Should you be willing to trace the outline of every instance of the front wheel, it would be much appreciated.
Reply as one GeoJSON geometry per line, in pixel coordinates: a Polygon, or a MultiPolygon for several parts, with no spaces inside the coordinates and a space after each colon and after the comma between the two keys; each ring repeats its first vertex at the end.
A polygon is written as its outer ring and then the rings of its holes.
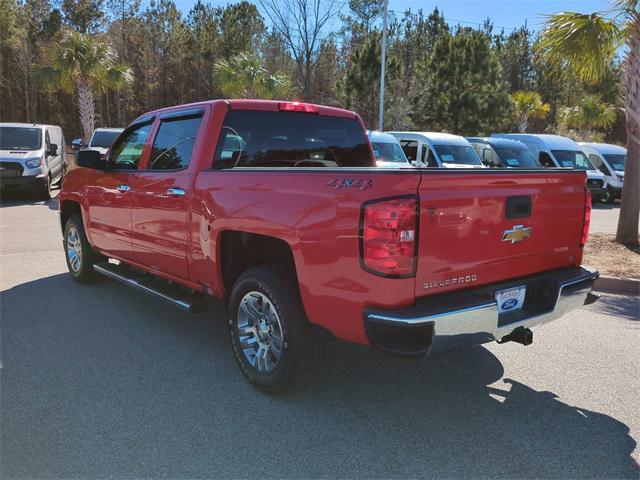
{"type": "Polygon", "coordinates": [[[66,260],[69,272],[74,280],[83,283],[93,280],[96,276],[93,265],[98,262],[104,260],[101,256],[95,253],[88,242],[84,229],[81,216],[75,214],[70,216],[65,225],[63,242],[66,260]]]}
{"type": "Polygon", "coordinates": [[[39,197],[43,200],[48,201],[51,197],[51,178],[50,174],[49,174],[40,185],[38,193],[39,193],[39,197]]]}
{"type": "Polygon", "coordinates": [[[324,342],[314,330],[307,320],[293,275],[276,264],[251,268],[238,279],[232,290],[228,310],[228,326],[234,355],[242,371],[251,384],[265,393],[276,394],[291,388],[301,388],[309,383],[317,371],[321,358],[324,342]]]}

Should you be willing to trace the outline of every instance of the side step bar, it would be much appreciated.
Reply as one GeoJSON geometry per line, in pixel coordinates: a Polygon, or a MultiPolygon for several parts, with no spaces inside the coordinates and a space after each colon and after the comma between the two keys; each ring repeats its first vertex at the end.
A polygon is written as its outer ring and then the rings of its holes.
{"type": "Polygon", "coordinates": [[[173,305],[189,313],[196,313],[206,310],[208,305],[207,298],[204,294],[190,293],[178,286],[173,285],[164,280],[149,274],[135,270],[123,264],[116,264],[106,262],[94,265],[94,270],[98,273],[144,292],[173,305]]]}

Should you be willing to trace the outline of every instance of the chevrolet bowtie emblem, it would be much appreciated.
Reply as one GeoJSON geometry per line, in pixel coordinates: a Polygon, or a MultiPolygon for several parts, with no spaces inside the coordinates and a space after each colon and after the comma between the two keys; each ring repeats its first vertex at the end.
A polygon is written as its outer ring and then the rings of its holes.
{"type": "Polygon", "coordinates": [[[522,225],[516,225],[512,229],[503,231],[502,241],[509,241],[513,244],[523,241],[525,239],[529,238],[532,232],[532,227],[525,227],[522,225]]]}

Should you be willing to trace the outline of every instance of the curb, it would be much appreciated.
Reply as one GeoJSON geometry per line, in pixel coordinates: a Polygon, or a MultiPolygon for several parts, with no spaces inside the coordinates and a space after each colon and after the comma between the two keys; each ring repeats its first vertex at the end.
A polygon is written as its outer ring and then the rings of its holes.
{"type": "Polygon", "coordinates": [[[600,276],[595,282],[593,288],[594,291],[605,293],[616,294],[640,296],[640,280],[620,277],[600,276]]]}

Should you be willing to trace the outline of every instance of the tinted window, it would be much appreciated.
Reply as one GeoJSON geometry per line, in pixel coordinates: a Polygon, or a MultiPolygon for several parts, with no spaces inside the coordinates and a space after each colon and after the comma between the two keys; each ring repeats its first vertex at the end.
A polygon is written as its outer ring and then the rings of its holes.
{"type": "Polygon", "coordinates": [[[627,156],[624,154],[605,154],[604,157],[613,169],[619,171],[624,171],[625,167],[626,159],[627,156]]]}
{"type": "Polygon", "coordinates": [[[545,167],[556,167],[555,163],[548,153],[541,151],[540,150],[538,161],[545,167]]]}
{"type": "Polygon", "coordinates": [[[494,147],[496,152],[500,159],[503,166],[514,168],[540,168],[541,166],[536,159],[533,153],[529,150],[525,148],[511,147],[494,147]]]}
{"type": "Polygon", "coordinates": [[[96,131],[93,136],[91,140],[90,147],[109,148],[116,139],[119,136],[120,132],[106,131],[96,131]]]}
{"type": "Polygon", "coordinates": [[[16,127],[2,126],[4,127],[0,127],[0,150],[36,150],[41,148],[42,138],[42,130],[38,128],[16,127]]]}
{"type": "Polygon", "coordinates": [[[482,163],[472,147],[470,146],[448,145],[434,145],[434,148],[439,156],[442,163],[474,165],[481,165],[482,163]]]}
{"type": "Polygon", "coordinates": [[[150,123],[135,128],[127,133],[114,147],[109,158],[109,167],[113,169],[137,170],[145,142],[151,128],[152,124],[150,123]]]}
{"type": "Polygon", "coordinates": [[[394,162],[403,164],[407,164],[407,160],[399,144],[393,143],[372,142],[372,145],[375,158],[378,160],[386,162],[394,162]]]}
{"type": "Polygon", "coordinates": [[[595,168],[588,159],[581,151],[563,150],[552,150],[551,152],[559,163],[561,167],[581,169],[582,170],[594,170],[595,168]]]}
{"type": "Polygon", "coordinates": [[[423,146],[424,151],[423,158],[423,163],[427,165],[427,167],[429,167],[434,168],[438,166],[433,151],[426,145],[423,146]]]}
{"type": "Polygon", "coordinates": [[[410,140],[401,140],[400,143],[402,149],[406,156],[410,160],[418,160],[418,142],[410,140]]]}
{"type": "Polygon", "coordinates": [[[195,118],[178,118],[162,122],[155,138],[150,158],[148,169],[176,169],[185,168],[189,165],[198,129],[201,122],[201,117],[195,118]]]}
{"type": "Polygon", "coordinates": [[[358,120],[294,112],[240,111],[227,112],[214,162],[214,168],[255,167],[368,167],[373,165],[368,140],[358,120]]]}

